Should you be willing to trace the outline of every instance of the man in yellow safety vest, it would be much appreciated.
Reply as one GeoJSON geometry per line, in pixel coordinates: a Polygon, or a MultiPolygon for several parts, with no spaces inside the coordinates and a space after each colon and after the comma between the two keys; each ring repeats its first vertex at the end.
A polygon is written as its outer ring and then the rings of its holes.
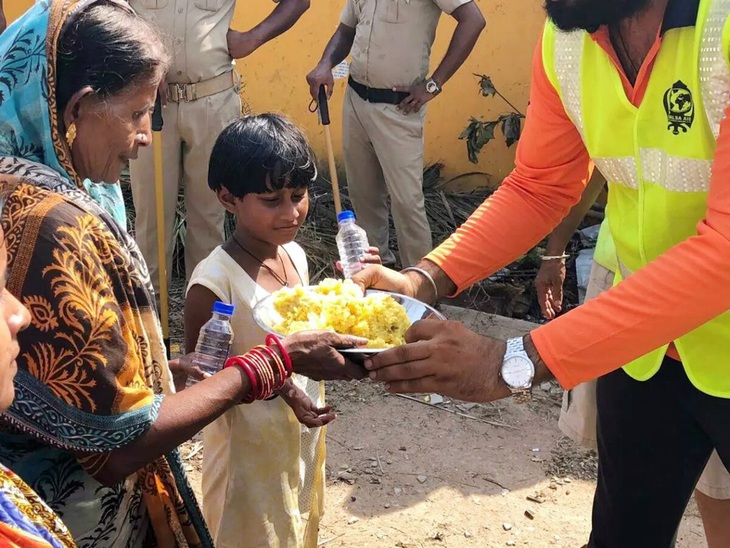
{"type": "Polygon", "coordinates": [[[590,547],[670,547],[689,497],[714,448],[727,468],[730,463],[730,188],[730,42],[730,0],[547,0],[548,21],[533,62],[531,100],[514,170],[499,189],[453,235],[414,268],[401,274],[376,266],[355,277],[362,285],[390,289],[431,301],[463,289],[516,259],[553,229],[580,198],[594,164],[609,182],[608,222],[616,247],[617,270],[615,286],[596,298],[522,337],[505,342],[476,335],[457,322],[421,321],[409,331],[408,345],[379,354],[367,363],[372,377],[396,392],[434,392],[475,401],[488,401],[513,395],[527,400],[532,384],[553,376],[567,389],[597,377],[599,471],[590,547]]]}

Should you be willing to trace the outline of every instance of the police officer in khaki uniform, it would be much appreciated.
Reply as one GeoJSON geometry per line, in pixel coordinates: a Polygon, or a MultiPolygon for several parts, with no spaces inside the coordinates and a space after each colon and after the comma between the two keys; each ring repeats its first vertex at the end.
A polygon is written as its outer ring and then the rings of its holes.
{"type": "Polygon", "coordinates": [[[350,78],[345,100],[343,119],[343,147],[349,193],[360,225],[365,229],[372,244],[378,247],[384,264],[395,263],[395,257],[389,249],[388,200],[389,196],[403,266],[415,265],[432,247],[431,233],[425,210],[422,187],[425,104],[441,92],[442,87],[468,57],[485,25],[483,17],[474,0],[347,0],[340,24],[327,46],[320,62],[307,77],[312,97],[316,98],[320,85],[325,85],[330,96],[333,84],[332,68],[351,54],[350,78]],[[441,12],[452,15],[458,23],[446,55],[433,73],[428,77],[430,53],[441,12]]]}
{"type": "MultiPolygon", "coordinates": [[[[184,188],[187,225],[185,248],[185,261],[188,277],[196,265],[223,241],[224,211],[207,183],[209,157],[216,138],[231,121],[241,114],[240,86],[233,60],[245,57],[262,45],[290,28],[309,7],[309,0],[281,0],[271,14],[261,23],[245,33],[229,29],[234,12],[235,0],[127,0],[142,18],[157,26],[166,38],[172,57],[172,63],[165,85],[161,87],[161,96],[166,104],[163,110],[164,124],[162,135],[163,158],[165,238],[168,265],[171,258],[173,230],[179,184],[184,188]]],[[[139,158],[129,164],[136,218],[136,239],[148,265],[155,288],[159,293],[153,147],[140,147],[139,158]]]]}

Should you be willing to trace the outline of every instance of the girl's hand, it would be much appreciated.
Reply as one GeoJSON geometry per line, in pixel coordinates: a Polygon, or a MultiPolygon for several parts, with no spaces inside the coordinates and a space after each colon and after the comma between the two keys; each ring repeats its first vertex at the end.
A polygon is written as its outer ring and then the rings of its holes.
{"type": "MultiPolygon", "coordinates": [[[[382,260],[379,254],[379,251],[377,247],[372,246],[367,249],[364,254],[360,259],[360,262],[364,265],[382,265],[382,260]]],[[[341,261],[337,260],[336,264],[337,271],[341,273],[343,272],[341,261]]]]}
{"type": "Polygon", "coordinates": [[[293,383],[292,379],[288,379],[283,387],[278,393],[292,410],[300,423],[309,428],[323,427],[333,421],[336,417],[330,406],[320,408],[309,398],[307,394],[293,383]]]}
{"type": "Polygon", "coordinates": [[[202,380],[208,376],[195,365],[193,363],[194,352],[174,359],[169,360],[169,367],[171,371],[176,390],[176,392],[182,391],[186,386],[188,378],[192,378],[198,381],[202,380]]]}

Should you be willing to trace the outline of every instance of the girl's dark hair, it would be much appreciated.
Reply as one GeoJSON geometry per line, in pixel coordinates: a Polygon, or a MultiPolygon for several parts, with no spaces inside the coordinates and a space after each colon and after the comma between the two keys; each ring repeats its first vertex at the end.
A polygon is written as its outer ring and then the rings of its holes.
{"type": "Polygon", "coordinates": [[[258,115],[246,116],[233,122],[220,134],[213,148],[209,164],[208,179],[209,187],[215,191],[224,188],[236,197],[241,198],[250,193],[265,193],[287,188],[306,188],[317,178],[316,158],[302,131],[283,116],[271,112],[258,115]]]}
{"type": "Polygon", "coordinates": [[[89,86],[103,99],[117,95],[133,86],[146,84],[160,78],[168,69],[169,57],[156,30],[130,10],[107,0],[102,0],[91,5],[65,26],[60,35],[56,63],[57,87],[56,91],[57,111],[61,115],[73,95],[83,87],[89,86]]]}

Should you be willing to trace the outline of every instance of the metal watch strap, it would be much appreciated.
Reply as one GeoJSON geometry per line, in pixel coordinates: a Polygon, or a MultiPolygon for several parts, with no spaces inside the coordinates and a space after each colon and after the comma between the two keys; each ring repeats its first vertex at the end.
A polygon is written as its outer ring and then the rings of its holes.
{"type": "Polygon", "coordinates": [[[507,340],[507,345],[505,353],[505,357],[515,353],[524,352],[524,341],[522,337],[515,337],[507,340]]]}
{"type": "MultiPolygon", "coordinates": [[[[512,354],[521,353],[525,352],[523,336],[507,339],[507,345],[505,353],[505,359],[512,354]]],[[[525,404],[532,401],[532,394],[531,389],[514,389],[508,385],[514,401],[520,404],[525,404]]]]}

